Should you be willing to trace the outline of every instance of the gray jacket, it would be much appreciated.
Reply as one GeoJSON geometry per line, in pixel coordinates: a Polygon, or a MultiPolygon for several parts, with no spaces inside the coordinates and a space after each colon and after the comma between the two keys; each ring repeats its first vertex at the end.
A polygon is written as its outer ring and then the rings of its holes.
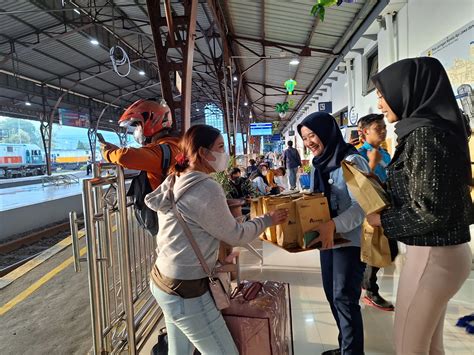
{"type": "MultiPolygon", "coordinates": [[[[219,240],[235,246],[245,245],[260,235],[265,228],[271,225],[271,218],[267,216],[243,223],[238,223],[229,210],[224,192],[221,186],[207,174],[193,171],[177,177],[173,191],[178,209],[189,227],[210,269],[213,269],[217,260],[219,245],[219,240]]],[[[170,186],[171,175],[154,191],[146,196],[145,201],[147,206],[158,212],[159,230],[157,237],[157,259],[156,264],[161,273],[167,277],[184,280],[191,280],[207,277],[172,209],[168,194],[170,186]]]]}

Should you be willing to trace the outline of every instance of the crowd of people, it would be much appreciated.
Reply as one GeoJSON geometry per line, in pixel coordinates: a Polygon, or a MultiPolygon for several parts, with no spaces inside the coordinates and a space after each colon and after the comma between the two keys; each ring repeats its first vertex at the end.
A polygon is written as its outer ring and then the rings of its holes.
{"type": "MultiPolygon", "coordinates": [[[[458,107],[447,75],[440,62],[432,58],[404,59],[389,66],[373,77],[381,114],[369,114],[360,119],[358,125],[359,139],[352,144],[345,142],[335,118],[328,113],[314,112],[300,122],[297,129],[305,147],[311,152],[311,191],[324,193],[329,202],[331,219],[315,228],[320,235],[312,243],[323,242],[320,257],[323,288],[339,333],[339,347],[323,354],[364,354],[364,326],[359,301],[364,287],[366,301],[382,309],[395,312],[394,341],[397,355],[422,354],[443,354],[443,323],[448,302],[460,288],[470,273],[472,257],[468,243],[470,239],[469,227],[474,221],[470,190],[472,179],[468,145],[469,129],[458,107]],[[377,283],[378,268],[366,265],[360,260],[361,228],[365,218],[374,227],[381,226],[389,240],[393,260],[398,253],[397,241],[407,245],[407,258],[401,274],[395,304],[381,297],[377,283]],[[341,167],[343,161],[352,162],[362,171],[376,175],[390,197],[390,207],[378,213],[366,215],[348,188],[341,167]],[[392,158],[383,146],[387,134],[386,121],[394,125],[398,143],[392,158]],[[348,240],[346,244],[334,246],[334,237],[337,232],[348,240]]],[[[196,125],[190,128],[180,140],[172,134],[169,110],[165,105],[143,100],[127,110],[120,120],[122,125],[136,125],[134,136],[145,145],[141,148],[119,148],[110,144],[102,144],[103,157],[108,161],[147,172],[154,191],[146,196],[146,204],[157,213],[159,221],[157,259],[150,282],[152,292],[163,311],[167,328],[170,354],[189,354],[195,346],[202,354],[237,354],[237,350],[220,312],[216,307],[208,290],[207,276],[184,234],[183,227],[173,209],[174,203],[191,231],[210,269],[215,268],[220,240],[235,246],[251,242],[267,227],[286,221],[288,210],[278,210],[239,224],[228,210],[224,190],[209,174],[227,170],[229,158],[225,151],[223,137],[217,129],[206,125],[196,125]],[[160,168],[163,152],[157,148],[160,144],[169,144],[172,152],[170,173],[166,178],[160,168]]],[[[247,198],[255,190],[262,195],[272,195],[297,188],[296,174],[303,162],[290,140],[281,157],[281,166],[262,157],[251,159],[244,173],[237,167],[227,172],[233,185],[232,198],[247,198]]]]}

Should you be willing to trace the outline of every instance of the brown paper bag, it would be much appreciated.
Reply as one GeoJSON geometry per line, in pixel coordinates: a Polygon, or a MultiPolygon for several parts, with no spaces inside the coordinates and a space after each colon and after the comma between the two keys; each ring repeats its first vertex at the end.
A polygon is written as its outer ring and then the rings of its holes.
{"type": "MultiPolygon", "coordinates": [[[[263,206],[262,197],[257,197],[259,198],[255,198],[251,199],[250,204],[250,218],[253,219],[257,217],[259,217],[263,215],[263,206]]],[[[260,240],[261,239],[265,239],[265,232],[259,235],[260,240]]]]}
{"type": "Polygon", "coordinates": [[[253,219],[257,217],[264,215],[263,214],[262,197],[257,197],[259,198],[254,198],[250,200],[250,215],[251,219],[253,219]]]}
{"type": "Polygon", "coordinates": [[[385,267],[391,264],[391,254],[388,239],[383,233],[382,227],[373,227],[368,224],[366,220],[365,220],[362,226],[361,249],[361,261],[369,265],[381,268],[385,267]]]}
{"type": "MultiPolygon", "coordinates": [[[[277,205],[291,201],[291,198],[287,197],[264,197],[263,200],[263,213],[265,214],[272,211],[277,209],[277,205]]],[[[274,243],[277,243],[277,239],[276,226],[271,226],[273,227],[268,227],[265,231],[265,235],[267,240],[269,240],[274,243]]]]}
{"type": "Polygon", "coordinates": [[[302,235],[301,227],[299,221],[296,209],[296,203],[293,201],[285,203],[276,206],[277,209],[288,209],[289,213],[287,220],[283,223],[276,226],[277,244],[285,248],[293,248],[299,246],[298,241],[299,236],[302,235]]]}
{"type": "Polygon", "coordinates": [[[370,176],[370,175],[359,170],[356,166],[349,162],[343,160],[342,165],[344,178],[349,189],[356,199],[359,204],[366,214],[376,213],[384,209],[390,204],[386,193],[375,177],[370,176]]]}
{"type": "Polygon", "coordinates": [[[298,237],[298,243],[302,249],[305,245],[304,234],[311,231],[320,224],[331,220],[328,202],[326,197],[316,196],[311,197],[307,196],[306,198],[302,198],[295,201],[297,209],[297,213],[300,223],[301,229],[301,233],[298,237]]]}

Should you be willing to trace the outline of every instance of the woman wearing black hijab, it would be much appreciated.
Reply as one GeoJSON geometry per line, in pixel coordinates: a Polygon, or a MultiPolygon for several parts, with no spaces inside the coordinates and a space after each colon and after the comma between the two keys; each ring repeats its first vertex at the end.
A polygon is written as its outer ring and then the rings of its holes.
{"type": "Polygon", "coordinates": [[[407,244],[407,259],[400,277],[395,312],[394,337],[397,354],[444,354],[443,339],[443,324],[448,301],[460,288],[470,273],[472,257],[468,243],[470,239],[469,224],[473,222],[473,211],[469,188],[472,179],[468,145],[467,127],[456,102],[447,74],[439,61],[433,58],[404,59],[389,66],[373,78],[379,99],[379,107],[390,123],[396,122],[397,148],[388,170],[388,189],[392,202],[391,207],[381,213],[367,216],[368,222],[374,226],[382,226],[386,236],[407,244]]]}
{"type": "Polygon", "coordinates": [[[363,325],[359,302],[361,291],[361,285],[365,265],[360,260],[360,248],[361,226],[364,219],[364,212],[348,190],[342,173],[341,162],[345,160],[353,162],[362,170],[369,172],[369,168],[366,161],[353,146],[344,141],[340,130],[334,118],[330,114],[316,112],[310,115],[304,119],[298,127],[298,132],[302,138],[305,146],[311,151],[314,157],[312,161],[313,171],[311,182],[312,192],[323,192],[328,199],[331,211],[331,220],[318,226],[319,237],[313,242],[321,241],[323,246],[327,250],[321,250],[320,255],[323,287],[339,330],[339,349],[326,351],[322,354],[363,354],[364,350],[363,340],[363,325]],[[333,238],[335,232],[340,233],[351,242],[340,247],[334,247],[333,238]]]}

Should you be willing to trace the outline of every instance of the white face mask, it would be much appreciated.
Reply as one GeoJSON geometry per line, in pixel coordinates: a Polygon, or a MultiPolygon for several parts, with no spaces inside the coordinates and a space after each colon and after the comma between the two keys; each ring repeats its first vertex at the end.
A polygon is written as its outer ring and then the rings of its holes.
{"type": "Polygon", "coordinates": [[[137,125],[133,132],[133,136],[136,142],[143,146],[144,142],[145,144],[146,138],[143,134],[143,129],[141,125],[137,125]]]}
{"type": "Polygon", "coordinates": [[[229,155],[228,154],[224,152],[224,153],[213,151],[211,151],[212,155],[214,156],[215,160],[213,161],[208,160],[209,165],[216,171],[214,172],[219,172],[224,171],[227,167],[229,159],[229,155]]]}

